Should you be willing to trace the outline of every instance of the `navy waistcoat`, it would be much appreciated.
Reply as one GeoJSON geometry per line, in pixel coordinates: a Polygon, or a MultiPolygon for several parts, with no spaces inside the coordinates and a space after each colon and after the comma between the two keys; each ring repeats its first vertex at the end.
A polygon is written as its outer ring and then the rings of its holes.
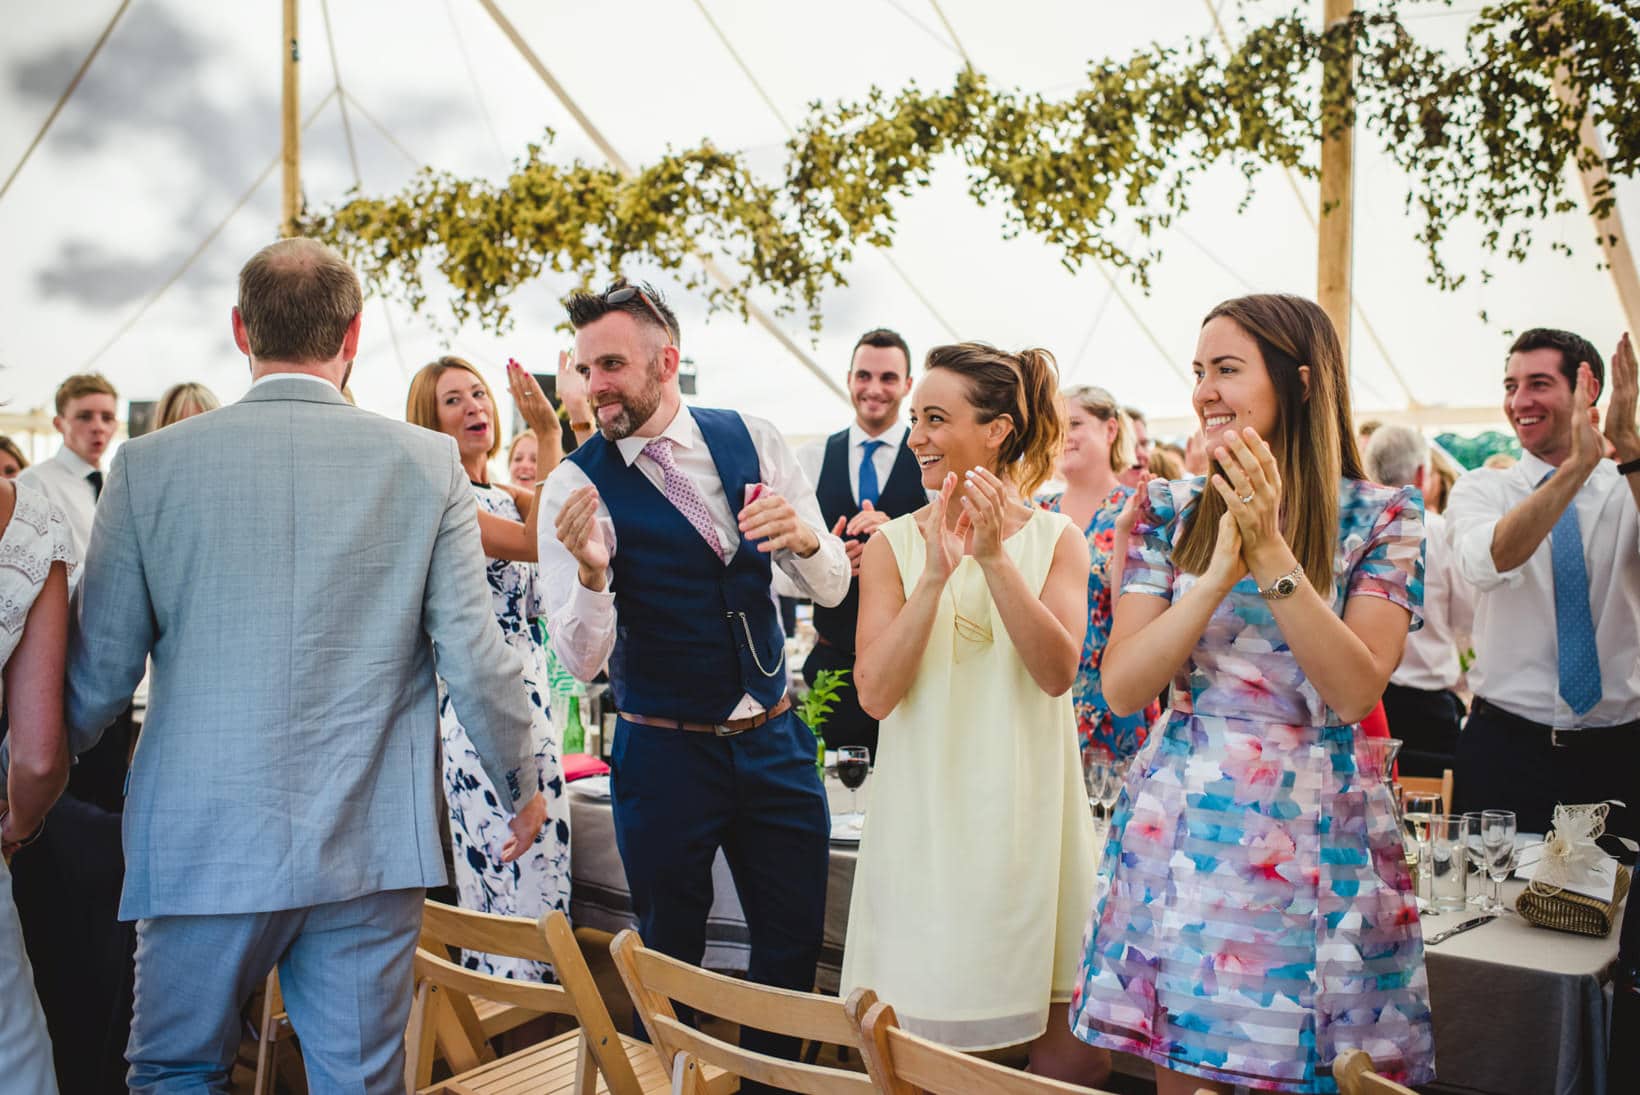
{"type": "MultiPolygon", "coordinates": [[[[725,720],[746,693],[768,709],[787,692],[784,637],[771,591],[771,558],[743,538],[726,566],[689,521],[637,467],[627,465],[616,446],[597,434],[568,456],[588,475],[613,519],[617,542],[612,567],[618,630],[608,670],[618,710],[635,715],[715,723],[725,720]]],[[[732,510],[739,511],[746,486],[761,481],[760,461],[748,430],[737,412],[691,407],[691,413],[706,442],[732,510]]]]}
{"type": "MultiPolygon", "coordinates": [[[[851,451],[848,429],[828,437],[816,492],[818,501],[828,529],[834,527],[839,517],[853,517],[860,510],[851,487],[850,462],[858,462],[859,455],[851,451]]],[[[895,518],[914,511],[927,504],[927,496],[922,484],[920,469],[909,447],[901,443],[887,481],[883,485],[875,508],[895,518]]],[[[851,654],[855,651],[858,610],[858,581],[856,577],[851,581],[846,598],[833,609],[814,605],[813,620],[817,633],[831,645],[851,654]]]]}

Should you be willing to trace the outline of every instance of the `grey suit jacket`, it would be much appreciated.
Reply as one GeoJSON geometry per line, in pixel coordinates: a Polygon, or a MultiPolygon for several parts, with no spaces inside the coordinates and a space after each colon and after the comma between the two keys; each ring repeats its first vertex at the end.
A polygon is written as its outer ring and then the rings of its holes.
{"type": "Polygon", "coordinates": [[[121,918],[252,912],[306,907],[385,890],[439,885],[446,879],[438,828],[436,663],[489,778],[516,802],[535,786],[528,709],[516,657],[505,646],[491,610],[474,500],[451,438],[353,408],[329,387],[293,377],[261,384],[234,404],[132,441],[118,449],[99,503],[78,594],[67,679],[67,717],[74,753],[88,749],[124,707],[153,656],[148,713],[130,775],[124,816],[125,876],[121,918]]]}

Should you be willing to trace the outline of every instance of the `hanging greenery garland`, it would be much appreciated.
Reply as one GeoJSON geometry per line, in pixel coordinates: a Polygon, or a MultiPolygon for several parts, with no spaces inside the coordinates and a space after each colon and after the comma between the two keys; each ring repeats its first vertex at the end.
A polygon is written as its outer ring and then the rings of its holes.
{"type": "Polygon", "coordinates": [[[1010,235],[1028,231],[1055,245],[1071,270],[1091,260],[1122,269],[1143,288],[1160,256],[1159,232],[1187,209],[1192,179],[1213,165],[1233,164],[1251,188],[1262,168],[1281,165],[1313,178],[1321,136],[1356,121],[1374,135],[1408,179],[1407,207],[1419,217],[1431,282],[1451,290],[1471,273],[1450,265],[1443,246],[1453,224],[1479,223],[1487,251],[1520,261],[1543,217],[1576,207],[1564,187],[1566,165],[1593,155],[1576,138],[1585,110],[1610,144],[1604,166],[1611,176],[1630,177],[1640,160],[1640,0],[1510,0],[1485,6],[1470,25],[1461,57],[1421,44],[1402,22],[1398,9],[1449,6],[1450,0],[1387,1],[1324,31],[1296,13],[1248,29],[1228,56],[1207,39],[1090,64],[1085,86],[1064,99],[998,90],[969,68],[945,91],[872,91],[862,102],[814,107],[789,148],[784,179],[756,179],[740,156],[705,145],[661,157],[628,179],[611,168],[550,162],[534,144],[501,185],[426,170],[400,195],[355,199],[307,218],[303,230],[336,244],[357,265],[369,288],[423,310],[429,299],[424,272],[434,267],[449,285],[452,318],[504,330],[513,292],[548,269],[593,285],[637,257],[678,272],[716,308],[744,309],[752,291],[774,292],[782,311],[804,310],[817,331],[823,292],[841,284],[856,246],[890,246],[900,203],[953,160],[965,169],[974,200],[1004,209],[1010,235]],[[710,254],[732,268],[732,285],[708,284],[688,257],[710,254]],[[1117,226],[1138,228],[1137,245],[1116,242],[1117,226]]]}

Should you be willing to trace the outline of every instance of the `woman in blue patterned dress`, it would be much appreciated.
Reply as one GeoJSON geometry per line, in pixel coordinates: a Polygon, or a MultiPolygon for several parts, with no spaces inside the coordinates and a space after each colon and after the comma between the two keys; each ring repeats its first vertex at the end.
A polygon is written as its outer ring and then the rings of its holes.
{"type": "MultiPolygon", "coordinates": [[[[553,909],[569,912],[570,858],[568,807],[560,765],[559,744],[548,717],[547,657],[530,624],[540,611],[536,591],[535,494],[489,483],[488,462],[500,449],[496,405],[485,379],[465,360],[448,355],[422,368],[412,380],[407,407],[408,421],[454,437],[477,502],[481,537],[487,560],[488,589],[507,648],[518,657],[521,687],[531,705],[533,745],[538,767],[538,790],[545,798],[547,821],[532,848],[512,863],[501,863],[500,852],[509,835],[507,821],[441,680],[439,692],[444,791],[449,811],[455,880],[461,906],[485,912],[533,918],[553,909]]],[[[543,481],[561,453],[556,416],[531,375],[510,362],[507,371],[514,398],[536,435],[543,481]]],[[[516,979],[545,980],[549,970],[543,964],[468,951],[463,956],[467,967],[516,979]]]]}
{"type": "Polygon", "coordinates": [[[1085,532],[1091,559],[1088,588],[1089,623],[1072,692],[1078,727],[1078,742],[1084,770],[1097,761],[1129,760],[1144,742],[1149,725],[1160,712],[1155,702],[1136,714],[1118,717],[1111,712],[1102,695],[1099,670],[1111,626],[1115,587],[1112,578],[1120,576],[1121,560],[1113,556],[1117,520],[1134,489],[1120,484],[1117,474],[1133,464],[1132,428],[1111,393],[1097,386],[1076,386],[1063,392],[1066,430],[1058,467],[1067,489],[1038,496],[1038,505],[1052,512],[1063,513],[1085,532]]]}
{"type": "Polygon", "coordinates": [[[1314,303],[1292,296],[1250,296],[1227,302],[1211,311],[1198,338],[1194,400],[1216,467],[1212,478],[1153,483],[1137,512],[1102,684],[1113,711],[1134,712],[1172,678],[1170,718],[1135,759],[1116,809],[1097,887],[1071,1023],[1086,1041],[1146,1058],[1157,1066],[1159,1095],[1238,1084],[1259,1090],[1335,1093],[1330,1067],[1339,1053],[1360,1047],[1388,1077],[1414,1085],[1434,1076],[1429,996],[1416,908],[1386,781],[1357,748],[1356,723],[1374,707],[1418,617],[1422,596],[1422,500],[1413,488],[1388,489],[1364,482],[1352,431],[1340,347],[1329,320],[1314,303]]]}

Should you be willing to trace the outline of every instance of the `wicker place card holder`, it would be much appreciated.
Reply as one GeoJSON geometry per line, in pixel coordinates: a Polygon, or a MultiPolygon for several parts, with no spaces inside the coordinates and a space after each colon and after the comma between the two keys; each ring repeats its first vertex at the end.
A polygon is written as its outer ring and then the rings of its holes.
{"type": "Polygon", "coordinates": [[[1616,922],[1631,882],[1631,869],[1620,865],[1616,869],[1616,878],[1612,901],[1608,902],[1564,890],[1549,894],[1535,892],[1530,887],[1520,894],[1516,902],[1516,909],[1524,919],[1535,926],[1600,937],[1608,935],[1616,922]]]}

